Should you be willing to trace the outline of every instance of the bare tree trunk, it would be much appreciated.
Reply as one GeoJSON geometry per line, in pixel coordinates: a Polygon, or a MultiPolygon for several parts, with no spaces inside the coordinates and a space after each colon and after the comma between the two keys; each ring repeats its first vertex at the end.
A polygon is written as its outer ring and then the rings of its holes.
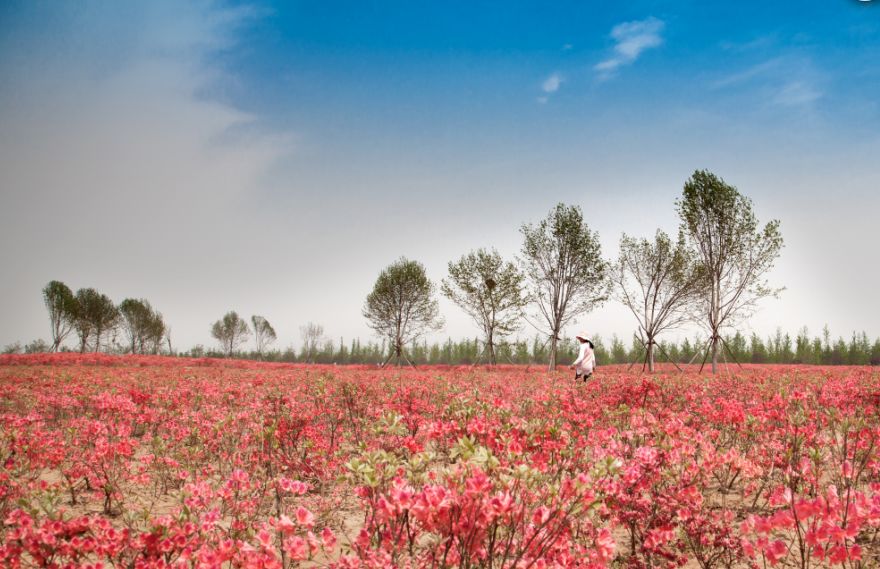
{"type": "Polygon", "coordinates": [[[488,341],[489,359],[492,366],[497,365],[497,361],[494,342],[493,336],[491,331],[488,336],[488,341]]]}
{"type": "Polygon", "coordinates": [[[713,318],[711,323],[712,329],[711,347],[712,353],[712,373],[716,375],[718,367],[718,343],[720,338],[718,332],[720,325],[719,316],[720,318],[720,310],[719,306],[721,293],[720,292],[720,274],[715,279],[715,284],[713,288],[712,305],[712,314],[713,318]]]}
{"type": "MultiPolygon", "coordinates": [[[[174,354],[172,346],[171,337],[171,330],[168,326],[165,333],[164,338],[167,343],[168,351],[169,355],[173,356],[174,354]]],[[[157,353],[161,348],[161,339],[157,344],[157,353]]]]}
{"type": "Polygon", "coordinates": [[[717,373],[718,363],[718,349],[719,337],[717,333],[713,335],[711,348],[712,352],[712,372],[713,374],[717,373]]]}
{"type": "Polygon", "coordinates": [[[550,349],[550,354],[548,370],[555,371],[557,366],[558,335],[556,331],[554,331],[551,338],[550,349]]]}
{"type": "Polygon", "coordinates": [[[396,364],[399,367],[401,364],[401,360],[403,356],[403,344],[402,339],[398,336],[395,340],[394,352],[395,356],[396,364]]]}
{"type": "Polygon", "coordinates": [[[654,339],[649,339],[646,347],[647,351],[647,355],[648,365],[649,372],[653,373],[655,370],[654,339]]]}

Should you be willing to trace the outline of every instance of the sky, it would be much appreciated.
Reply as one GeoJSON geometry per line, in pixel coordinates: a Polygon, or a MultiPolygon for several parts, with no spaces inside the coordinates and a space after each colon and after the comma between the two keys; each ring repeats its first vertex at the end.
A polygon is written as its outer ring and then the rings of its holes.
{"type": "MultiPolygon", "coordinates": [[[[229,310],[265,316],[277,330],[279,348],[300,344],[299,326],[316,321],[332,339],[374,338],[360,311],[380,269],[402,256],[420,260],[436,284],[446,275],[446,263],[477,247],[494,247],[510,260],[519,253],[521,224],[540,220],[558,202],[579,205],[589,226],[600,234],[604,257],[614,259],[621,234],[652,236],[657,228],[676,233],[675,201],[694,169],[710,169],[752,199],[758,220],[779,219],[786,246],[768,279],[786,290],[740,327],[746,334],[830,327],[834,336],[860,331],[880,337],[880,304],[874,294],[880,275],[876,244],[880,191],[880,0],[697,2],[369,2],[51,2],[11,0],[0,4],[0,336],[0,345],[50,337],[40,290],[50,279],[102,291],[118,302],[127,297],[146,298],[165,315],[176,349],[213,344],[209,325],[229,310]]],[[[629,337],[637,325],[625,308],[611,302],[580,318],[571,330],[629,337]]],[[[477,328],[457,307],[440,298],[446,327],[428,340],[476,336],[477,328]]]]}

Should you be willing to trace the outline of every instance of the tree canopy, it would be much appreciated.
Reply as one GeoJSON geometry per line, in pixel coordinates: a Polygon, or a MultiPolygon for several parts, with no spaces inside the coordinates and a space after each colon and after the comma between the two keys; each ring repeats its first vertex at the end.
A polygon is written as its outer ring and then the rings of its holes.
{"type": "Polygon", "coordinates": [[[52,280],[43,289],[43,299],[49,315],[52,343],[50,349],[54,352],[58,351],[61,344],[74,328],[76,315],[76,300],[70,288],[61,281],[52,280]]]}
{"type": "Polygon", "coordinates": [[[720,332],[727,327],[731,327],[739,320],[752,314],[759,300],[777,295],[782,289],[770,287],[766,277],[779,255],[783,242],[778,220],[772,220],[760,227],[753,210],[753,202],[715,174],[705,170],[697,170],[685,183],[682,196],[676,203],[682,229],[700,265],[703,278],[696,308],[697,321],[703,324],[710,333],[709,344],[711,349],[713,373],[717,371],[719,351],[723,346],[720,332]]]}
{"type": "Polygon", "coordinates": [[[80,339],[80,351],[85,352],[89,346],[89,342],[93,341],[92,346],[95,352],[99,351],[102,340],[107,335],[113,332],[118,325],[120,316],[118,308],[108,296],[99,292],[93,288],[83,288],[76,291],[73,314],[74,322],[74,327],[80,339]]]}
{"type": "Polygon", "coordinates": [[[154,310],[147,300],[126,298],[119,305],[119,310],[121,317],[121,326],[128,339],[130,352],[144,354],[158,352],[167,330],[163,317],[158,311],[154,310]]]}
{"type": "Polygon", "coordinates": [[[276,332],[266,318],[258,315],[252,315],[251,321],[253,327],[257,352],[261,359],[265,351],[277,338],[276,332]]]}
{"type": "Polygon", "coordinates": [[[405,346],[419,338],[428,331],[440,329],[443,324],[434,294],[435,287],[428,277],[423,264],[403,257],[382,270],[364,304],[363,314],[372,330],[389,341],[390,352],[387,361],[394,357],[399,364],[402,359],[407,360],[404,350],[405,346]]]}
{"type": "Polygon", "coordinates": [[[609,274],[614,285],[613,296],[628,308],[638,321],[639,337],[645,348],[645,359],[649,371],[654,371],[656,337],[664,331],[675,328],[685,323],[690,316],[690,310],[699,290],[700,273],[691,251],[687,247],[682,233],[675,243],[665,232],[658,230],[653,240],[632,238],[624,234],[621,238],[619,257],[609,274]]]}
{"type": "Polygon", "coordinates": [[[504,261],[498,252],[494,250],[479,249],[462,256],[459,260],[448,264],[449,277],[442,281],[441,292],[462,309],[481,327],[491,364],[497,364],[496,347],[497,340],[509,335],[519,329],[523,310],[528,301],[524,288],[524,276],[514,263],[504,261]]]}
{"type": "Polygon", "coordinates": [[[234,311],[230,311],[212,325],[211,330],[211,335],[220,342],[221,349],[226,357],[231,357],[246,341],[250,333],[247,323],[234,311]]]}
{"type": "Polygon", "coordinates": [[[590,229],[584,219],[580,208],[559,203],[538,224],[524,224],[521,229],[524,240],[522,248],[522,263],[529,281],[532,300],[537,309],[538,327],[549,336],[550,346],[549,368],[556,369],[558,345],[562,328],[579,316],[597,307],[607,299],[608,293],[607,264],[602,258],[598,234],[590,229]]]}

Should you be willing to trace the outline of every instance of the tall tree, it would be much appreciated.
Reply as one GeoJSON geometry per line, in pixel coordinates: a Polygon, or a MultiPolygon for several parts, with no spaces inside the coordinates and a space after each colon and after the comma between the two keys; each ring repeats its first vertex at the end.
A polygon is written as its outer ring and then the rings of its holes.
{"type": "Polygon", "coordinates": [[[547,217],[536,225],[524,224],[521,229],[524,239],[522,250],[522,262],[531,287],[531,297],[536,305],[543,332],[548,334],[550,343],[549,368],[555,370],[561,330],[574,319],[600,305],[608,297],[607,263],[602,259],[598,234],[590,230],[579,207],[560,203],[548,213],[547,217]]]}
{"type": "Polygon", "coordinates": [[[164,340],[168,332],[168,328],[161,313],[154,309],[151,309],[151,316],[148,322],[148,326],[141,338],[140,351],[144,353],[156,354],[160,351],[164,340]]]}
{"type": "Polygon", "coordinates": [[[734,326],[737,321],[752,314],[758,302],[765,297],[776,297],[782,289],[770,288],[765,277],[773,266],[783,245],[778,220],[772,220],[760,229],[750,199],[709,171],[697,170],[685,184],[682,196],[676,203],[682,229],[687,236],[699,262],[704,279],[697,307],[699,321],[706,327],[710,335],[708,343],[711,351],[713,373],[717,372],[719,351],[722,347],[721,330],[734,326]]]}
{"type": "Polygon", "coordinates": [[[439,315],[438,303],[434,298],[434,284],[428,279],[424,266],[419,262],[402,258],[387,267],[381,272],[365,302],[363,314],[371,328],[389,341],[390,352],[384,364],[394,357],[399,365],[401,359],[409,361],[404,352],[405,346],[423,336],[426,332],[442,328],[443,322],[439,315]]]}
{"type": "Polygon", "coordinates": [[[53,280],[44,287],[42,292],[45,305],[49,314],[52,340],[51,351],[57,352],[61,344],[73,329],[75,322],[75,298],[70,288],[62,282],[53,280]]]}
{"type": "Polygon", "coordinates": [[[103,338],[114,331],[118,325],[120,316],[118,308],[107,295],[103,294],[92,288],[78,289],[75,296],[74,311],[74,326],[80,338],[80,353],[85,352],[90,339],[94,338],[94,351],[98,353],[103,338]]]}
{"type": "Polygon", "coordinates": [[[166,327],[161,313],[153,309],[149,302],[143,299],[129,299],[122,300],[119,306],[119,310],[121,317],[121,325],[129,341],[129,348],[131,353],[154,353],[158,351],[166,331],[166,327]]]}
{"type": "Polygon", "coordinates": [[[264,317],[256,315],[252,315],[251,321],[253,327],[257,352],[260,359],[262,359],[264,352],[277,338],[276,332],[269,322],[264,317]]]}
{"type": "Polygon", "coordinates": [[[250,333],[247,323],[234,311],[230,311],[212,325],[211,332],[212,336],[220,343],[222,350],[226,357],[231,357],[236,351],[247,339],[250,333]]]}
{"type": "Polygon", "coordinates": [[[664,331],[678,327],[686,321],[698,290],[700,271],[685,243],[684,236],[680,232],[678,242],[673,242],[666,233],[658,230],[653,240],[632,238],[625,235],[621,236],[619,258],[610,273],[615,298],[629,309],[638,321],[640,338],[644,341],[648,370],[654,372],[656,337],[664,331]]]}
{"type": "Polygon", "coordinates": [[[496,342],[518,330],[523,309],[529,303],[524,290],[524,274],[511,262],[505,262],[496,250],[479,249],[462,256],[459,260],[448,264],[449,278],[442,281],[441,292],[466,312],[481,328],[491,364],[497,364],[496,342]]]}
{"type": "Polygon", "coordinates": [[[300,327],[300,332],[303,342],[303,346],[301,354],[301,358],[307,362],[312,363],[318,351],[324,335],[324,329],[322,325],[310,322],[305,325],[300,327]]]}

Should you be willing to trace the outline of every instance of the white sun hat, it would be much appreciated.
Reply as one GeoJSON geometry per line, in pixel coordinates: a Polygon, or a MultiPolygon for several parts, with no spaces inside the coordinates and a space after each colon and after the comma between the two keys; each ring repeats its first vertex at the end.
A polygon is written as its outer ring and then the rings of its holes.
{"type": "Polygon", "coordinates": [[[591,342],[591,338],[587,332],[581,332],[574,337],[577,339],[582,339],[582,340],[591,342]]]}

